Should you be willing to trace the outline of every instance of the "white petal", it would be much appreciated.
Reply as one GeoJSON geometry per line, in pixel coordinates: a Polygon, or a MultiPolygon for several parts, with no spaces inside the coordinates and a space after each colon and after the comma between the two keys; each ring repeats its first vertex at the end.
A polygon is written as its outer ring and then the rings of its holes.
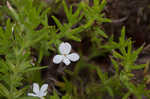
{"type": "Polygon", "coordinates": [[[53,62],[53,63],[58,64],[63,60],[63,56],[61,55],[56,55],[55,57],[54,55],[53,62]]]}
{"type": "Polygon", "coordinates": [[[40,90],[40,96],[46,96],[48,87],[48,84],[44,84],[44,86],[43,84],[40,90]]]}
{"type": "Polygon", "coordinates": [[[77,53],[73,53],[68,55],[67,54],[67,58],[74,62],[78,60],[79,60],[80,57],[79,56],[77,53]]]}
{"type": "Polygon", "coordinates": [[[38,95],[32,93],[28,93],[28,96],[31,96],[38,97],[38,95]]]}
{"type": "Polygon", "coordinates": [[[66,64],[64,65],[69,65],[71,63],[70,60],[66,57],[64,57],[63,62],[66,64]]]}
{"type": "Polygon", "coordinates": [[[46,96],[47,94],[47,92],[43,92],[45,93],[40,93],[40,97],[46,96]]]}
{"type": "Polygon", "coordinates": [[[34,83],[33,86],[33,92],[36,94],[40,93],[39,92],[39,85],[36,83],[34,83]]]}
{"type": "Polygon", "coordinates": [[[59,50],[61,54],[69,54],[72,48],[70,44],[66,42],[64,42],[59,45],[59,50]]]}

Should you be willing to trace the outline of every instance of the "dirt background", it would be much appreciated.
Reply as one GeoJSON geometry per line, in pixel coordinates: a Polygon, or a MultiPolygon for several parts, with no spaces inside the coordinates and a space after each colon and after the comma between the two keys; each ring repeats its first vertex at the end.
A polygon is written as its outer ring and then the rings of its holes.
{"type": "Polygon", "coordinates": [[[135,45],[138,46],[139,46],[145,42],[147,44],[149,44],[150,42],[150,19],[149,21],[150,13],[150,0],[107,0],[108,3],[105,9],[106,15],[106,17],[111,18],[113,22],[104,25],[106,33],[116,34],[116,38],[120,33],[120,30],[122,26],[126,26],[127,30],[127,35],[128,37],[132,37],[135,42],[135,45]]]}

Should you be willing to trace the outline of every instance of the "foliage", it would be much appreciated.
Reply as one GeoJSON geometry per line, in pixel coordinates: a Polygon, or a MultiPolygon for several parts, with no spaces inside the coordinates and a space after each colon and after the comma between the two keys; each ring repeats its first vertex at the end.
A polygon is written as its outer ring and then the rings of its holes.
{"type": "Polygon", "coordinates": [[[93,5],[89,7],[89,4],[83,0],[78,4],[76,6],[77,8],[74,12],[73,5],[68,6],[65,0],[58,0],[54,3],[59,3],[63,6],[66,17],[65,23],[62,21],[51,12],[55,12],[55,8],[51,8],[41,0],[9,0],[7,1],[3,1],[3,5],[0,5],[0,26],[0,98],[5,99],[36,99],[36,97],[28,97],[27,94],[31,88],[28,86],[35,82],[43,83],[44,81],[41,75],[41,70],[46,68],[49,66],[42,66],[42,61],[44,58],[44,56],[48,56],[52,57],[53,53],[57,52],[56,48],[61,42],[70,40],[68,41],[76,42],[81,44],[85,38],[90,38],[85,42],[90,44],[87,49],[77,48],[80,52],[80,61],[75,64],[74,70],[65,69],[65,75],[62,76],[63,81],[58,81],[55,84],[60,90],[63,94],[61,95],[55,90],[50,94],[47,95],[47,99],[103,99],[107,96],[113,99],[120,99],[118,98],[127,99],[132,95],[138,99],[142,99],[142,96],[150,97],[150,90],[146,89],[146,81],[143,77],[139,83],[135,83],[132,79],[136,76],[132,71],[142,70],[147,67],[147,64],[137,64],[135,63],[139,55],[143,48],[143,46],[137,49],[133,49],[133,41],[129,38],[128,40],[125,36],[125,27],[122,28],[121,34],[118,41],[114,40],[113,36],[114,35],[110,36],[105,33],[102,28],[102,24],[105,23],[111,22],[111,20],[105,17],[103,11],[107,3],[106,0],[93,0],[93,5]],[[112,71],[105,71],[100,67],[102,66],[93,60],[100,56],[107,57],[109,52],[110,65],[113,66],[112,71]],[[84,52],[85,50],[89,52],[87,56],[84,52]],[[50,19],[54,21],[54,24],[49,22],[50,19]],[[34,55],[37,60],[33,61],[34,55]]]}

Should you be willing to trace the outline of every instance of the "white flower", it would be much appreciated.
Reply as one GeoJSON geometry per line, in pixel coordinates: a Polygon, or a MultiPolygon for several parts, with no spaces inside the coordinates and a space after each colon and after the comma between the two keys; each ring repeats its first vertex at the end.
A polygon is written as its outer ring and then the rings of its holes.
{"type": "Polygon", "coordinates": [[[63,62],[66,64],[64,65],[68,65],[72,62],[70,61],[74,62],[78,60],[79,60],[80,57],[79,56],[77,53],[73,53],[69,54],[70,53],[72,48],[70,44],[66,42],[64,42],[60,44],[59,47],[59,51],[61,55],[55,55],[53,59],[53,61],[55,64],[59,64],[59,63],[63,62]]]}
{"type": "Polygon", "coordinates": [[[40,86],[36,83],[34,83],[33,86],[33,92],[35,93],[28,93],[28,96],[40,97],[38,98],[43,99],[44,96],[46,96],[48,87],[48,84],[41,85],[43,86],[40,88],[38,87],[40,86]]]}

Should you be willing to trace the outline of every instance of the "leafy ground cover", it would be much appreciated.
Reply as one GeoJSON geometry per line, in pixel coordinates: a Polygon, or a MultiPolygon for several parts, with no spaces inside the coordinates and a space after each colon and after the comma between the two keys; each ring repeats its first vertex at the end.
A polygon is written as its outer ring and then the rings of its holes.
{"type": "Polygon", "coordinates": [[[149,22],[148,17],[150,12],[148,11],[150,2],[147,0],[140,1],[136,0],[131,1],[125,0],[120,1],[118,0],[54,0],[7,0],[9,1],[2,0],[0,3],[0,99],[79,99],[150,99],[150,91],[149,86],[150,82],[149,65],[149,22]]]}

